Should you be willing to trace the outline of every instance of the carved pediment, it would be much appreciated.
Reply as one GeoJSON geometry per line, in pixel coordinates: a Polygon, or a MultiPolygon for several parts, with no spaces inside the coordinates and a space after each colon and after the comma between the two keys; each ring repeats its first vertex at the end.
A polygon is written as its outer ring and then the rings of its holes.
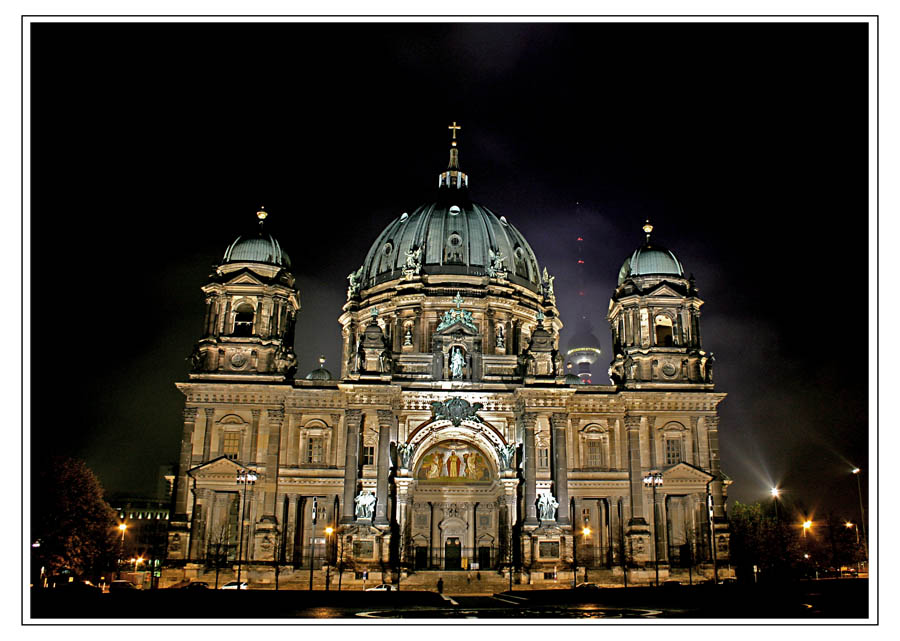
{"type": "Polygon", "coordinates": [[[685,462],[681,462],[663,471],[663,482],[698,482],[707,483],[715,477],[699,468],[685,462]]]}
{"type": "Polygon", "coordinates": [[[225,282],[226,285],[265,285],[265,283],[250,271],[242,271],[232,278],[225,282]]]}
{"type": "Polygon", "coordinates": [[[247,469],[235,461],[222,456],[187,471],[188,475],[198,480],[217,480],[228,479],[234,482],[238,471],[247,469]]]}
{"type": "Polygon", "coordinates": [[[243,426],[249,424],[243,418],[236,414],[228,414],[219,419],[216,423],[220,425],[238,425],[243,426]]]}
{"type": "Polygon", "coordinates": [[[663,282],[656,287],[644,293],[646,296],[663,297],[668,297],[683,298],[684,294],[677,292],[670,284],[663,282]]]}

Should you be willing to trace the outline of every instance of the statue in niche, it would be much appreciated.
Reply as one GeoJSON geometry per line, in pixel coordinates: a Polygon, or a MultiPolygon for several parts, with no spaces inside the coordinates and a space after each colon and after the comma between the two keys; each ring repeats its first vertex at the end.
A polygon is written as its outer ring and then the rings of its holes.
{"type": "Polygon", "coordinates": [[[407,326],[405,330],[403,341],[403,346],[412,346],[412,330],[411,326],[407,326]]]}
{"type": "Polygon", "coordinates": [[[628,380],[635,380],[636,376],[637,364],[635,360],[629,357],[625,362],[625,366],[628,373],[628,380]]]}
{"type": "Polygon", "coordinates": [[[497,324],[496,341],[496,348],[505,348],[505,342],[504,329],[502,324],[497,324]]]}
{"type": "Polygon", "coordinates": [[[357,519],[371,519],[374,509],[376,498],[374,494],[363,489],[354,499],[355,507],[355,514],[357,519]]]}
{"type": "Polygon", "coordinates": [[[462,350],[459,346],[455,346],[451,349],[450,360],[451,379],[463,379],[463,372],[465,365],[465,358],[463,355],[462,350]]]}
{"type": "Polygon", "coordinates": [[[381,373],[391,374],[393,369],[393,361],[392,356],[390,351],[385,350],[379,355],[380,369],[381,373]]]}
{"type": "Polygon", "coordinates": [[[554,498],[550,492],[544,492],[539,496],[538,505],[540,520],[545,521],[550,521],[555,519],[556,510],[559,505],[558,501],[554,498]]]}
{"type": "Polygon", "coordinates": [[[362,344],[362,341],[360,341],[357,348],[356,353],[356,360],[355,367],[356,371],[361,372],[365,372],[365,368],[366,360],[365,351],[362,344]]]}

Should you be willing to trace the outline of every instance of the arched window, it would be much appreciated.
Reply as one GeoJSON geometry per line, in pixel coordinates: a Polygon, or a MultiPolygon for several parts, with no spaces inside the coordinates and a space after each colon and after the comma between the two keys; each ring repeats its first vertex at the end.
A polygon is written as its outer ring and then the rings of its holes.
{"type": "Polygon", "coordinates": [[[252,335],[254,316],[254,309],[249,303],[243,303],[235,309],[234,335],[248,337],[252,335]]]}
{"type": "Polygon", "coordinates": [[[226,458],[233,460],[237,460],[239,455],[240,439],[241,435],[239,431],[230,430],[223,433],[223,453],[226,458]]]}
{"type": "Polygon", "coordinates": [[[654,321],[656,338],[656,345],[661,346],[673,346],[673,327],[671,318],[664,314],[660,314],[655,317],[654,321]]]}

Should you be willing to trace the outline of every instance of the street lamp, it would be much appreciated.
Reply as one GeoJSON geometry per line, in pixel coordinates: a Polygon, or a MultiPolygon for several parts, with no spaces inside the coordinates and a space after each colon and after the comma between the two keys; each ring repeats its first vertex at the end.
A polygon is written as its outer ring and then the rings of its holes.
{"type": "MultiPolygon", "coordinates": [[[[581,533],[583,538],[583,546],[586,550],[587,543],[587,539],[591,536],[591,530],[589,526],[584,526],[581,533]]],[[[585,560],[585,582],[588,583],[588,577],[589,563],[590,559],[586,557],[585,560]]],[[[576,567],[576,574],[577,572],[577,565],[576,567]]]]}
{"type": "Polygon", "coordinates": [[[239,521],[240,532],[239,533],[238,568],[238,575],[237,580],[239,589],[241,582],[241,576],[243,551],[244,521],[246,517],[246,509],[247,487],[253,485],[258,479],[257,473],[252,470],[246,469],[237,470],[236,478],[236,482],[241,488],[241,517],[239,521]]]}
{"type": "Polygon", "coordinates": [[[654,534],[654,551],[655,573],[655,583],[658,588],[659,585],[659,577],[658,558],[659,554],[658,545],[658,531],[656,501],[656,487],[662,485],[663,481],[662,473],[658,471],[650,471],[643,479],[644,487],[651,487],[652,491],[653,524],[654,534]]]}
{"type": "Polygon", "coordinates": [[[855,523],[849,522],[849,521],[844,524],[847,529],[853,528],[855,530],[856,536],[857,547],[858,547],[860,543],[859,532],[858,528],[855,523]]]}
{"type": "Polygon", "coordinates": [[[117,526],[121,533],[120,547],[119,560],[119,564],[120,579],[121,577],[121,564],[124,560],[124,542],[125,534],[127,529],[127,525],[124,521],[117,526]]]}
{"type": "Polygon", "coordinates": [[[312,521],[311,534],[312,532],[309,558],[310,562],[309,583],[309,590],[313,591],[313,574],[314,564],[315,532],[316,527],[318,507],[317,506],[317,497],[313,497],[311,521],[312,521]]]}
{"type": "Polygon", "coordinates": [[[868,552],[865,519],[861,489],[860,473],[861,473],[860,468],[855,468],[850,472],[856,476],[857,482],[861,516],[860,523],[862,524],[863,532],[863,536],[862,540],[867,562],[868,564],[868,552]]]}
{"type": "Polygon", "coordinates": [[[806,537],[807,531],[811,528],[812,524],[812,520],[807,520],[802,523],[803,533],[805,538],[806,537]]]}
{"type": "Polygon", "coordinates": [[[775,517],[776,523],[779,520],[778,515],[778,498],[781,492],[779,488],[774,487],[769,491],[773,498],[775,517]]]}
{"type": "Polygon", "coordinates": [[[325,528],[326,540],[326,577],[325,588],[328,592],[330,581],[330,568],[331,536],[334,532],[334,528],[330,526],[325,528]]]}

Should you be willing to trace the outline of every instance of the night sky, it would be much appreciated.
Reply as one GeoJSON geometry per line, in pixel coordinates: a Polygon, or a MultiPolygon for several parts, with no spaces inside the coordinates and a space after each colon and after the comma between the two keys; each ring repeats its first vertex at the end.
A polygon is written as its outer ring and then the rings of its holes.
{"type": "Polygon", "coordinates": [[[450,122],[459,122],[460,162],[475,198],[520,229],[555,279],[565,346],[576,325],[575,238],[584,237],[586,300],[603,353],[595,380],[603,383],[612,348],[605,313],[622,261],[642,242],[641,224],[649,217],[655,241],[674,251],[701,290],[703,347],[716,353],[716,387],[729,395],[720,407],[723,470],[733,479],[730,500],[764,501],[773,482],[786,490],[785,501],[823,517],[828,510],[855,520],[859,509],[852,467],[868,468],[868,146],[867,25],[863,24],[36,24],[31,26],[32,190],[30,263],[32,299],[32,463],[56,452],[84,457],[110,492],[154,493],[160,466],[178,459],[182,398],[173,383],[187,378],[187,358],[200,335],[204,306],[200,287],[233,238],[253,229],[260,204],[271,213],[266,224],[292,258],[301,296],[296,345],[302,376],[325,354],[328,368],[339,373],[339,316],[350,272],[358,267],[378,233],[395,217],[427,201],[448,158],[450,122]]]}

